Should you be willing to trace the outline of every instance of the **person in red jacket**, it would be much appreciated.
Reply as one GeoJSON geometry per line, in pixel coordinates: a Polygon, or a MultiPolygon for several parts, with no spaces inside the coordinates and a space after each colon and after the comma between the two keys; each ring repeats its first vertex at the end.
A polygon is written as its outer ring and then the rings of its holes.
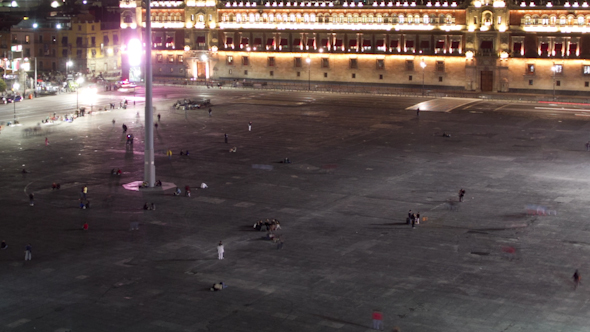
{"type": "Polygon", "coordinates": [[[374,310],[372,315],[373,323],[373,329],[378,330],[383,330],[383,322],[382,324],[383,317],[382,313],[378,310],[374,310]]]}

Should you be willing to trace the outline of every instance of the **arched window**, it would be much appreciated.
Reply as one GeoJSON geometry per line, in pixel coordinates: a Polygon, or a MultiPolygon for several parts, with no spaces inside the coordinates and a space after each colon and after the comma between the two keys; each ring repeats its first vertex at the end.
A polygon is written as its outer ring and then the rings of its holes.
{"type": "Polygon", "coordinates": [[[425,24],[429,24],[430,22],[429,17],[426,13],[423,17],[423,23],[425,24]]]}
{"type": "Polygon", "coordinates": [[[291,13],[290,16],[290,22],[294,22],[296,21],[296,17],[295,14],[291,13]]]}
{"type": "Polygon", "coordinates": [[[310,22],[315,23],[316,21],[316,16],[313,12],[311,15],[310,13],[310,22]]]}
{"type": "Polygon", "coordinates": [[[404,24],[405,23],[405,19],[403,15],[399,15],[398,20],[398,21],[400,24],[404,24]]]}
{"type": "MultiPolygon", "coordinates": [[[[483,16],[482,17],[482,23],[487,26],[491,26],[492,24],[492,14],[489,12],[484,12],[483,16]]],[[[448,16],[447,17],[448,19],[448,16]]]]}
{"type": "Polygon", "coordinates": [[[383,17],[381,15],[377,15],[376,20],[377,23],[383,23],[383,17]]]}
{"type": "Polygon", "coordinates": [[[549,23],[549,17],[546,15],[544,15],[541,20],[541,24],[544,25],[548,25],[549,23]]]}
{"type": "Polygon", "coordinates": [[[581,16],[578,16],[577,20],[577,24],[580,25],[584,25],[585,21],[584,17],[580,15],[581,16]]]}
{"type": "Polygon", "coordinates": [[[368,19],[368,23],[372,23],[374,22],[374,18],[372,14],[370,14],[367,19],[368,19]]]}
{"type": "Polygon", "coordinates": [[[440,24],[444,24],[445,20],[445,17],[442,13],[439,17],[439,19],[438,23],[440,24]]]}
{"type": "Polygon", "coordinates": [[[261,14],[257,13],[255,15],[255,22],[260,22],[260,15],[261,14]]]}
{"type": "Polygon", "coordinates": [[[559,24],[562,25],[566,25],[566,18],[565,16],[561,16],[559,20],[559,24]]]}
{"type": "Polygon", "coordinates": [[[407,18],[407,22],[408,24],[412,24],[413,22],[413,17],[412,15],[408,15],[407,18]]]}
{"type": "MultiPolygon", "coordinates": [[[[453,17],[451,15],[447,15],[446,18],[446,24],[452,24],[454,21],[453,17]]],[[[490,23],[491,25],[491,20],[490,23]]]]}
{"type": "Polygon", "coordinates": [[[353,18],[350,14],[348,15],[347,16],[347,22],[349,23],[353,23],[353,18]]]}
{"type": "Polygon", "coordinates": [[[123,17],[124,24],[125,23],[133,23],[132,18],[130,14],[125,14],[123,17]]]}
{"type": "Polygon", "coordinates": [[[551,25],[555,25],[557,20],[556,16],[551,16],[549,20],[549,24],[551,25]]]}
{"type": "Polygon", "coordinates": [[[250,23],[254,23],[255,21],[255,17],[253,13],[250,13],[249,16],[249,21],[250,23]]]}
{"type": "Polygon", "coordinates": [[[420,15],[416,14],[414,17],[414,23],[419,24],[421,22],[421,18],[420,15]]]}
{"type": "Polygon", "coordinates": [[[573,15],[569,15],[567,18],[567,25],[574,25],[575,20],[573,15]]]}

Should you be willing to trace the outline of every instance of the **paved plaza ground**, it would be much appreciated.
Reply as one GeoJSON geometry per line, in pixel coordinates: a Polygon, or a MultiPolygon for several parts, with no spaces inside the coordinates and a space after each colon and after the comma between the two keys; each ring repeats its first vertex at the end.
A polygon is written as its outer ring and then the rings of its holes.
{"type": "MultiPolygon", "coordinates": [[[[590,285],[583,283],[590,272],[589,205],[589,120],[582,106],[570,112],[559,112],[549,106],[508,104],[475,101],[416,115],[414,108],[425,99],[377,96],[157,87],[155,104],[162,117],[155,135],[157,179],[182,187],[191,185],[193,197],[174,197],[171,190],[129,191],[121,185],[143,179],[143,115],[135,116],[142,106],[87,116],[68,123],[49,125],[27,135],[25,129],[34,127],[36,120],[23,123],[23,127],[3,128],[0,138],[0,205],[2,209],[0,240],[6,240],[9,248],[0,251],[0,331],[146,332],[151,331],[370,331],[372,311],[383,311],[385,329],[422,332],[588,332],[590,285]],[[281,250],[251,226],[262,218],[279,218],[284,246],[281,250]],[[204,110],[183,111],[170,109],[171,101],[191,95],[213,99],[212,117],[204,110]],[[428,219],[413,229],[404,222],[409,209],[428,219]],[[133,150],[127,148],[120,128],[124,122],[137,139],[133,150]],[[79,209],[80,188],[87,185],[91,209],[79,209]],[[525,206],[542,207],[552,215],[527,214],[525,206]],[[576,291],[571,276],[579,268],[583,282],[576,291]],[[218,260],[216,246],[221,239],[225,245],[225,260],[218,260]],[[221,280],[229,287],[217,293],[208,287],[221,280]],[[25,244],[32,244],[32,261],[24,261],[25,244]],[[465,202],[457,203],[459,188],[466,189],[465,202]],[[155,212],[141,209],[145,202],[157,204],[155,212]],[[128,231],[131,222],[140,222],[139,231],[128,231]],[[29,206],[28,193],[35,193],[35,207],[29,206]],[[109,174],[112,168],[123,170],[120,178],[109,174]],[[164,152],[169,148],[175,153],[169,161],[164,152]],[[61,190],[51,190],[53,181],[61,184],[61,190]],[[178,152],[189,149],[191,156],[181,157],[178,152]],[[278,163],[287,156],[292,164],[278,163]],[[210,188],[196,189],[204,181],[210,188]]],[[[29,105],[49,105],[60,97],[47,97],[29,105]]],[[[12,106],[0,106],[0,111],[12,115],[12,106]]]]}

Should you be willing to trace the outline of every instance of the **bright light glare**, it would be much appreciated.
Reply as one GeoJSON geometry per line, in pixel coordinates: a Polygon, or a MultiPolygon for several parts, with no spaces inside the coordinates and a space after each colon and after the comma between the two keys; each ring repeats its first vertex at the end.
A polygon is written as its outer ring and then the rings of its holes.
{"type": "Polygon", "coordinates": [[[66,64],[66,66],[71,67],[73,64],[73,62],[71,61],[67,61],[66,64]]]}
{"type": "Polygon", "coordinates": [[[203,54],[201,57],[202,61],[207,61],[208,59],[207,55],[203,54]]]}
{"type": "Polygon", "coordinates": [[[423,60],[420,65],[423,69],[426,67],[426,64],[423,60]]]}
{"type": "Polygon", "coordinates": [[[77,78],[76,82],[79,84],[83,83],[84,81],[83,76],[82,78],[81,76],[77,78]]]}
{"type": "Polygon", "coordinates": [[[20,84],[15,82],[13,85],[13,89],[16,90],[18,90],[20,88],[20,84]]]}
{"type": "Polygon", "coordinates": [[[128,46],[128,53],[127,51],[130,66],[139,66],[141,62],[142,52],[142,47],[141,42],[137,39],[133,39],[129,41],[128,46]]]}
{"type": "Polygon", "coordinates": [[[35,22],[33,25],[33,28],[37,28],[38,26],[37,22],[36,24],[35,22]]]}

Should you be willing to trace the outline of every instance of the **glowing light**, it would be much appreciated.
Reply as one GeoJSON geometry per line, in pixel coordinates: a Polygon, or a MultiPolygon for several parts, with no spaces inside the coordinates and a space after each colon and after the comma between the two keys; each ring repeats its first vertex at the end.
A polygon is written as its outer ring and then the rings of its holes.
{"type": "Polygon", "coordinates": [[[500,58],[502,59],[506,59],[510,56],[509,55],[506,51],[502,51],[500,54],[500,58]]]}
{"type": "Polygon", "coordinates": [[[16,82],[13,84],[13,90],[18,90],[20,88],[20,84],[16,82]]]}
{"type": "Polygon", "coordinates": [[[208,59],[207,55],[206,54],[202,54],[201,56],[201,60],[203,61],[207,61],[208,59]]]}
{"type": "Polygon", "coordinates": [[[51,6],[52,8],[56,8],[59,7],[59,3],[57,1],[53,1],[52,3],[51,1],[51,6]]]}
{"type": "Polygon", "coordinates": [[[188,52],[189,50],[190,52],[190,46],[189,45],[185,45],[184,47],[184,51],[188,52]]]}
{"type": "Polygon", "coordinates": [[[131,29],[136,29],[137,28],[137,24],[135,23],[131,23],[130,26],[131,29]]]}
{"type": "Polygon", "coordinates": [[[426,66],[426,64],[424,60],[422,60],[420,64],[420,65],[423,70],[426,66]]]}
{"type": "Polygon", "coordinates": [[[489,29],[490,28],[486,25],[484,25],[480,27],[480,30],[483,31],[488,31],[489,29]]]}
{"type": "Polygon", "coordinates": [[[215,29],[216,27],[216,22],[213,22],[213,21],[209,23],[209,28],[211,29],[215,29]]]}
{"type": "Polygon", "coordinates": [[[73,63],[71,60],[69,61],[67,61],[66,64],[67,67],[72,67],[73,63]]]}
{"type": "Polygon", "coordinates": [[[37,22],[36,24],[35,22],[33,25],[33,28],[37,28],[38,26],[37,22]]]}
{"type": "Polygon", "coordinates": [[[505,2],[502,0],[495,0],[493,3],[493,7],[498,8],[502,8],[506,6],[505,2]]]}
{"type": "Polygon", "coordinates": [[[468,27],[468,31],[470,32],[474,32],[476,27],[474,26],[476,25],[471,25],[468,27]]]}
{"type": "Polygon", "coordinates": [[[110,55],[114,54],[113,53],[113,49],[112,48],[108,48],[107,50],[107,54],[110,55]]]}
{"type": "Polygon", "coordinates": [[[16,1],[12,1],[11,3],[11,7],[18,7],[18,5],[16,1]]]}
{"type": "Polygon", "coordinates": [[[505,32],[507,28],[506,29],[506,25],[503,24],[499,26],[498,29],[499,32],[505,32]]]}
{"type": "Polygon", "coordinates": [[[58,23],[56,26],[57,29],[61,29],[62,28],[61,24],[58,23]]]}
{"type": "Polygon", "coordinates": [[[466,58],[467,59],[471,60],[472,58],[473,60],[474,52],[470,51],[467,51],[465,54],[466,58]]]}
{"type": "Polygon", "coordinates": [[[141,62],[142,52],[142,47],[141,42],[137,39],[133,39],[129,41],[127,49],[128,49],[128,53],[127,51],[130,66],[139,66],[141,62]]]}
{"type": "Polygon", "coordinates": [[[125,23],[121,23],[120,26],[122,29],[125,29],[129,26],[125,23]]]}
{"type": "Polygon", "coordinates": [[[218,47],[216,46],[212,46],[211,49],[212,52],[217,52],[218,51],[218,47]]]}

